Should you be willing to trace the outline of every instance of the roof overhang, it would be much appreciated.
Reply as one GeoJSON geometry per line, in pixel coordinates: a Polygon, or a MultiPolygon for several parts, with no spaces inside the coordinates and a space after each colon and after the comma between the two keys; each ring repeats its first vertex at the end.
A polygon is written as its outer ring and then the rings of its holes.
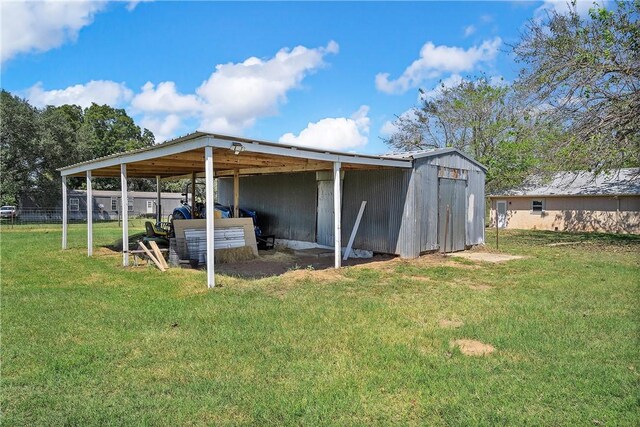
{"type": "Polygon", "coordinates": [[[237,171],[240,175],[311,171],[331,170],[334,162],[341,162],[343,169],[412,168],[411,160],[319,150],[215,134],[197,132],[168,142],[137,150],[104,157],[58,169],[63,176],[81,176],[90,170],[93,177],[120,177],[120,165],[127,164],[127,177],[178,177],[204,172],[204,155],[205,147],[213,147],[214,169],[217,177],[232,175],[237,171]]]}

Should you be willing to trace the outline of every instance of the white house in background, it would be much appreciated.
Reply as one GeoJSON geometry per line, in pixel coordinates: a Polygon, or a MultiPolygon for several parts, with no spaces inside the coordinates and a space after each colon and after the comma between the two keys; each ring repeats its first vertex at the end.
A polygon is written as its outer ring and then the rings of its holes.
{"type": "Polygon", "coordinates": [[[533,176],[526,180],[522,186],[489,196],[491,203],[491,224],[495,227],[496,209],[499,226],[504,228],[586,232],[591,231],[640,234],[640,168],[625,168],[597,175],[587,171],[571,172],[560,172],[546,180],[540,176],[533,176]]]}
{"type": "MultiPolygon", "coordinates": [[[[130,191],[128,194],[128,212],[129,216],[147,216],[151,218],[155,218],[160,207],[162,217],[165,217],[172,213],[174,208],[180,206],[180,202],[183,197],[180,193],[161,192],[161,204],[159,208],[157,205],[157,192],[130,191]]],[[[99,190],[93,190],[93,218],[104,220],[117,220],[121,209],[121,191],[99,190]]],[[[86,219],[86,191],[82,190],[73,190],[68,192],[68,210],[70,219],[86,219]]]]}

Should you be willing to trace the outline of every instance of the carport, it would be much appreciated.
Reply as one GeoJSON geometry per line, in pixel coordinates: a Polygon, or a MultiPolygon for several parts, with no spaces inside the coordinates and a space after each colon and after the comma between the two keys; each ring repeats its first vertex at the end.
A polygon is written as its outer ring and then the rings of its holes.
{"type": "MultiPolygon", "coordinates": [[[[364,170],[393,168],[412,169],[412,161],[408,159],[353,154],[284,145],[275,143],[201,132],[197,132],[147,148],[104,157],[61,168],[62,182],[63,213],[62,248],[67,249],[68,212],[67,177],[86,177],[87,200],[92,200],[92,178],[120,178],[121,186],[123,256],[123,266],[129,266],[128,239],[127,178],[155,178],[159,196],[161,180],[169,178],[180,179],[204,175],[206,187],[206,206],[214,207],[214,179],[218,177],[233,177],[234,206],[237,210],[240,190],[239,185],[239,176],[315,171],[331,171],[333,176],[334,218],[334,236],[335,268],[341,267],[341,173],[345,170],[364,170]]],[[[214,215],[210,214],[206,216],[206,252],[207,284],[210,288],[215,286],[214,265],[214,215]]],[[[92,203],[87,203],[87,237],[88,257],[93,255],[92,217],[92,203]]]]}

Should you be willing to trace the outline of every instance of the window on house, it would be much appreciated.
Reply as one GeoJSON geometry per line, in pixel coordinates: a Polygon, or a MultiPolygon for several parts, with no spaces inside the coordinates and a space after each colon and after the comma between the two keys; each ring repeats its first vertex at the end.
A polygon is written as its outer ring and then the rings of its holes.
{"type": "Polygon", "coordinates": [[[151,209],[153,209],[153,201],[149,200],[146,202],[146,206],[148,210],[151,209]]]}
{"type": "Polygon", "coordinates": [[[111,211],[118,211],[118,199],[114,197],[112,197],[111,200],[111,211]]]}
{"type": "Polygon", "coordinates": [[[127,203],[128,201],[128,212],[133,212],[134,210],[134,199],[132,198],[128,198],[127,203]]]}
{"type": "Polygon", "coordinates": [[[72,211],[79,211],[79,199],[77,198],[70,198],[69,201],[69,210],[72,211]]]}
{"type": "Polygon", "coordinates": [[[544,205],[542,200],[533,200],[532,203],[531,207],[531,211],[534,213],[539,213],[543,212],[544,209],[543,206],[544,205]]]}

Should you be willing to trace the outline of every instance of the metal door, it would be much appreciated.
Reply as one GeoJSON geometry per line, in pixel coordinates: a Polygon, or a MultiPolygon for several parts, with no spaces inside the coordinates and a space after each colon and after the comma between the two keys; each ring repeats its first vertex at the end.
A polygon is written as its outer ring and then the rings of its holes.
{"type": "Polygon", "coordinates": [[[153,205],[154,205],[153,201],[149,200],[147,200],[146,203],[146,211],[149,215],[150,214],[154,213],[153,205]]]}
{"type": "Polygon", "coordinates": [[[452,252],[465,250],[466,223],[465,219],[467,207],[466,206],[466,181],[454,179],[439,178],[438,231],[438,242],[440,252],[452,252]]]}
{"type": "Polygon", "coordinates": [[[317,181],[318,188],[317,221],[317,243],[323,245],[330,246],[334,246],[334,202],[333,197],[334,193],[333,189],[334,181],[326,181],[317,181]]]}

